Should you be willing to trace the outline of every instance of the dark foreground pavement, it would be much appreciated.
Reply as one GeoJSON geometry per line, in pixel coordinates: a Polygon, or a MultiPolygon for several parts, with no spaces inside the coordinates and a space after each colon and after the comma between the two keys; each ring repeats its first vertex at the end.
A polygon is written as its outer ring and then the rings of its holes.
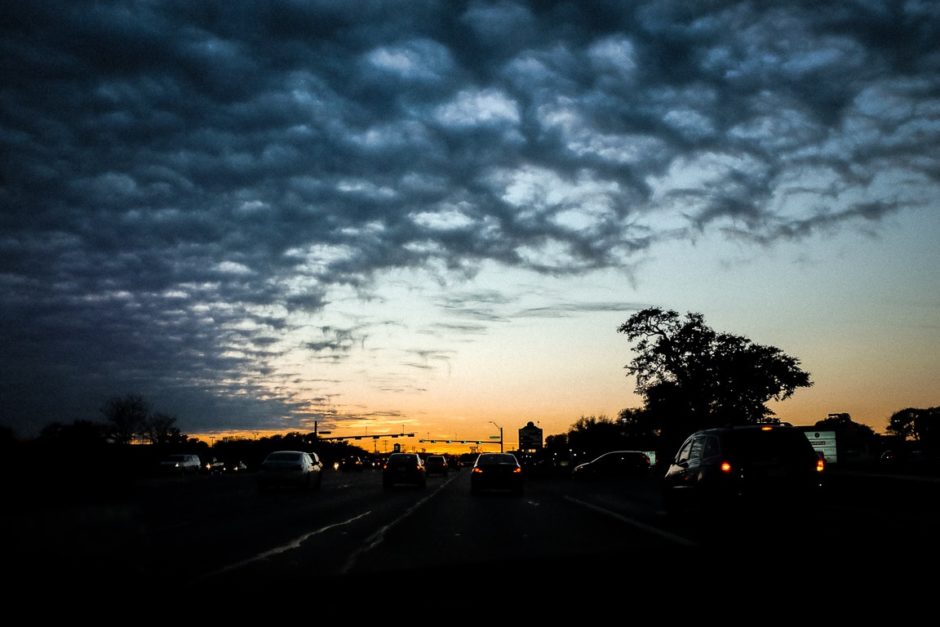
{"type": "Polygon", "coordinates": [[[479,603],[532,588],[573,601],[573,591],[589,592],[613,601],[625,589],[702,589],[777,584],[802,571],[804,584],[835,578],[898,584],[912,565],[934,563],[940,544],[940,483],[905,481],[887,477],[835,475],[820,507],[798,511],[767,508],[668,517],[662,511],[655,481],[578,484],[568,480],[528,481],[524,496],[495,492],[472,497],[467,472],[430,480],[426,489],[404,487],[383,491],[380,472],[359,473],[328,473],[321,491],[283,491],[260,495],[251,475],[150,481],[137,486],[130,494],[96,503],[72,503],[49,496],[14,505],[3,516],[3,533],[8,543],[6,566],[22,589],[54,592],[85,588],[126,588],[235,594],[265,590],[316,592],[319,600],[362,592],[370,600],[379,595],[429,604],[451,604],[467,599],[479,603]]]}

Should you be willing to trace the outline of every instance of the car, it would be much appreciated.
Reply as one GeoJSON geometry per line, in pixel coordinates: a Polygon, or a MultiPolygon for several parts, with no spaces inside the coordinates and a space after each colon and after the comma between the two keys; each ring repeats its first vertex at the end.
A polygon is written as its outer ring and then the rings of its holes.
{"type": "Polygon", "coordinates": [[[477,494],[486,489],[509,490],[519,495],[523,494],[523,475],[522,468],[515,456],[509,453],[484,453],[479,455],[471,471],[471,494],[477,494]]]}
{"type": "Polygon", "coordinates": [[[247,471],[248,469],[247,465],[241,460],[229,460],[225,462],[224,468],[224,472],[231,473],[238,473],[247,471]]]}
{"type": "Polygon", "coordinates": [[[316,453],[310,453],[292,450],[282,450],[270,453],[261,464],[261,472],[259,476],[259,488],[263,491],[274,486],[294,486],[309,489],[319,489],[322,484],[323,465],[316,453]]]}
{"type": "Polygon", "coordinates": [[[708,429],[696,432],[686,439],[669,465],[663,478],[663,505],[668,513],[690,508],[723,507],[736,504],[761,502],[767,504],[812,504],[821,488],[825,465],[802,432],[794,427],[783,425],[753,425],[747,426],[708,429]]]}
{"type": "Polygon", "coordinates": [[[422,488],[426,487],[426,470],[424,462],[419,455],[411,453],[393,453],[388,458],[383,469],[383,489],[390,489],[397,484],[411,484],[422,488]]]}
{"type": "Polygon", "coordinates": [[[215,457],[211,457],[208,461],[204,462],[201,469],[204,473],[212,475],[213,474],[222,474],[225,468],[224,462],[215,457]]]}
{"type": "Polygon", "coordinates": [[[345,457],[339,462],[339,469],[343,471],[353,471],[360,472],[365,469],[365,465],[360,457],[354,455],[345,457]]]}
{"type": "Polygon", "coordinates": [[[449,465],[445,457],[441,455],[432,455],[427,457],[426,466],[426,475],[438,474],[442,476],[447,476],[449,468],[449,465]]]}
{"type": "Polygon", "coordinates": [[[160,470],[165,473],[174,474],[194,474],[200,471],[202,465],[199,456],[192,454],[176,454],[170,455],[159,463],[160,470]]]}
{"type": "Polygon", "coordinates": [[[472,468],[478,456],[478,453],[464,453],[459,456],[459,468],[472,468]]]}
{"type": "Polygon", "coordinates": [[[579,465],[574,468],[572,478],[581,480],[590,479],[639,478],[647,477],[650,473],[651,463],[648,455],[641,451],[631,450],[620,450],[607,452],[593,460],[579,465]]]}

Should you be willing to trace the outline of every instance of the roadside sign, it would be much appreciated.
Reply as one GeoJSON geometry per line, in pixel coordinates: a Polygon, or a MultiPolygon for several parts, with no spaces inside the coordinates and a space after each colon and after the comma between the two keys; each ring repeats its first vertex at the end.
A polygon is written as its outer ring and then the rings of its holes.
{"type": "Polygon", "coordinates": [[[838,462],[837,454],[836,431],[810,431],[808,430],[803,432],[816,452],[824,453],[826,464],[834,464],[838,462]]]}

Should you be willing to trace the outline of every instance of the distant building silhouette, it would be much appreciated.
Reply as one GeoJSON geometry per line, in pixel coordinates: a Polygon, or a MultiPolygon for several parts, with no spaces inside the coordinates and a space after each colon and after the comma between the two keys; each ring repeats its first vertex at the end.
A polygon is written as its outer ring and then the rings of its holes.
{"type": "Polygon", "coordinates": [[[519,449],[522,451],[540,451],[543,447],[543,430],[535,425],[531,420],[526,425],[518,430],[519,440],[519,449]]]}

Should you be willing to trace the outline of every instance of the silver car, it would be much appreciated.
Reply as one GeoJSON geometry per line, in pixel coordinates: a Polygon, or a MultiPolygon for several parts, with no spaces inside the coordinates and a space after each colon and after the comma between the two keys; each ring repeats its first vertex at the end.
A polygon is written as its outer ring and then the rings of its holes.
{"type": "Polygon", "coordinates": [[[276,451],[269,454],[262,463],[259,479],[259,489],[264,490],[276,486],[288,485],[309,489],[320,489],[322,482],[322,475],[323,465],[316,453],[309,453],[301,451],[276,451]]]}
{"type": "Polygon", "coordinates": [[[167,474],[193,474],[199,472],[202,465],[199,456],[192,454],[175,454],[167,457],[159,463],[160,470],[167,474]]]}

